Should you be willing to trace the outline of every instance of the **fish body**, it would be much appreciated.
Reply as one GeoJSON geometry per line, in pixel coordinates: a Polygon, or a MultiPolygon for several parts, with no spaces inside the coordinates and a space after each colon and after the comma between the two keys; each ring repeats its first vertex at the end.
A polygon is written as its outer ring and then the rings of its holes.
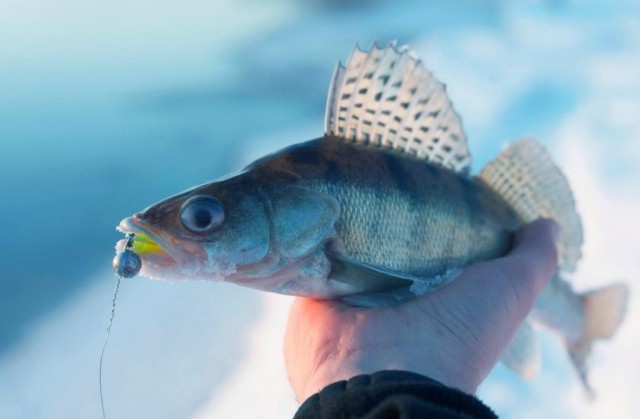
{"type": "MultiPolygon", "coordinates": [[[[329,90],[324,137],[291,146],[258,160],[234,175],[192,188],[151,206],[120,223],[119,230],[129,235],[116,246],[118,252],[131,251],[141,258],[141,275],[166,279],[218,279],[271,292],[319,298],[342,299],[354,305],[373,306],[395,305],[448,284],[468,265],[507,254],[515,229],[540,217],[553,218],[560,226],[558,245],[559,267],[557,274],[540,296],[530,318],[556,331],[563,338],[586,390],[591,391],[586,376],[586,362],[593,340],[612,336],[623,318],[627,294],[625,285],[618,284],[579,296],[561,276],[573,270],[581,256],[582,228],[567,180],[537,141],[524,139],[508,147],[475,176],[470,175],[471,158],[459,117],[454,112],[443,85],[437,82],[411,52],[390,46],[366,51],[354,50],[346,67],[338,65],[329,90]]],[[[531,328],[525,322],[502,358],[506,365],[523,376],[535,375],[540,363],[531,328]]]]}
{"type": "Polygon", "coordinates": [[[123,224],[122,230],[132,223],[145,227],[148,234],[139,240],[139,251],[145,252],[151,236],[160,238],[172,226],[181,206],[191,197],[203,195],[216,196],[230,214],[258,212],[254,217],[243,217],[235,232],[225,226],[213,233],[214,237],[201,241],[203,249],[194,253],[209,257],[201,270],[184,261],[185,270],[181,273],[162,265],[146,264],[142,274],[167,278],[172,275],[219,278],[223,264],[228,276],[224,279],[251,287],[288,294],[328,298],[370,293],[381,287],[410,287],[413,281],[388,281],[384,284],[360,283],[350,288],[333,283],[330,265],[336,258],[401,274],[407,278],[431,279],[434,287],[440,285],[448,271],[479,261],[502,256],[508,251],[512,233],[521,223],[516,214],[502,198],[478,180],[417,159],[370,147],[364,147],[331,138],[320,138],[292,146],[255,162],[235,176],[197,188],[152,206],[123,224]],[[235,247],[233,238],[244,237],[246,248],[235,247]],[[302,276],[291,268],[291,264],[309,274],[302,276]],[[233,255],[245,255],[243,260],[233,255]],[[300,233],[311,229],[312,234],[300,233]],[[324,282],[326,289],[318,289],[324,282]]]}
{"type": "MultiPolygon", "coordinates": [[[[373,266],[417,278],[440,278],[449,270],[466,266],[474,262],[504,255],[509,248],[511,232],[520,224],[516,214],[503,199],[482,183],[472,178],[420,160],[388,151],[344,142],[328,136],[291,147],[255,163],[248,168],[257,179],[274,179],[281,173],[291,174],[291,182],[299,186],[334,199],[339,209],[334,232],[324,247],[328,258],[342,257],[364,265],[373,266]]],[[[304,295],[304,283],[294,290],[283,287],[278,290],[304,295]]],[[[366,292],[376,284],[366,284],[360,292],[366,292]]]]}

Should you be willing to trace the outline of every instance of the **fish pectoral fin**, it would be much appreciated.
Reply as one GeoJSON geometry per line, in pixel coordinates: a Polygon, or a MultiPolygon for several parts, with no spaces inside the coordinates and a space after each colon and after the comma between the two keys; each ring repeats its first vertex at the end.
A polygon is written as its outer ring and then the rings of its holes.
{"type": "Polygon", "coordinates": [[[352,306],[357,307],[369,308],[388,307],[399,305],[415,297],[415,295],[407,288],[399,288],[401,289],[391,290],[384,292],[379,292],[371,294],[361,294],[349,295],[342,298],[342,301],[352,306]]]}
{"type": "Polygon", "coordinates": [[[386,268],[363,263],[348,257],[340,255],[328,255],[331,266],[331,271],[329,279],[350,287],[349,294],[341,299],[348,303],[356,306],[373,307],[395,305],[420,295],[414,291],[414,286],[420,283],[421,295],[428,288],[437,289],[437,284],[427,278],[415,276],[386,268]]]}
{"type": "Polygon", "coordinates": [[[272,224],[272,239],[281,255],[287,258],[296,258],[308,254],[320,244],[334,231],[334,225],[340,213],[339,203],[333,197],[296,184],[278,183],[272,185],[267,193],[269,199],[272,224]]]}
{"type": "Polygon", "coordinates": [[[540,369],[541,363],[541,355],[539,345],[533,329],[526,320],[518,329],[502,355],[501,360],[505,366],[517,374],[526,379],[531,379],[537,375],[540,369]]]}
{"type": "Polygon", "coordinates": [[[363,263],[347,257],[339,255],[328,256],[332,266],[331,271],[330,278],[337,281],[352,285],[355,292],[360,293],[386,291],[394,289],[410,287],[418,278],[382,267],[375,266],[363,263]]]}

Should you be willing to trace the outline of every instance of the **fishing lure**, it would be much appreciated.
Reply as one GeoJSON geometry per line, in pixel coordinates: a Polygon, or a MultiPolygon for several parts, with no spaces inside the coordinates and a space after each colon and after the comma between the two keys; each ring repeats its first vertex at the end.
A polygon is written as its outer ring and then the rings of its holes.
{"type": "Polygon", "coordinates": [[[135,234],[127,234],[127,242],[123,251],[117,253],[112,262],[113,268],[119,277],[124,278],[130,278],[136,276],[139,272],[141,270],[142,264],[140,257],[133,251],[133,245],[135,238],[135,234]]]}

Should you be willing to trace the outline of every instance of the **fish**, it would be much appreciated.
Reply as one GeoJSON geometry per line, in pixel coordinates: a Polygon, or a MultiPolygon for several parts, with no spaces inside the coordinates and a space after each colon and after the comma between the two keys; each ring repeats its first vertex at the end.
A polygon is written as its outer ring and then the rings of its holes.
{"type": "Polygon", "coordinates": [[[445,85],[439,82],[411,50],[391,44],[382,47],[375,44],[365,51],[356,46],[345,65],[337,64],[329,89],[323,135],[262,157],[236,173],[194,187],[163,200],[121,221],[117,229],[128,236],[117,243],[114,269],[151,278],[171,280],[221,280],[264,291],[312,298],[341,300],[359,307],[391,306],[437,290],[451,282],[470,264],[506,255],[516,229],[541,217],[552,219],[559,225],[557,273],[541,294],[526,322],[521,326],[501,358],[507,367],[527,379],[540,370],[540,352],[531,324],[541,324],[560,334],[587,395],[594,394],[587,377],[587,361],[594,341],[611,337],[623,320],[629,291],[623,282],[578,295],[567,278],[581,257],[583,228],[568,181],[539,142],[528,137],[512,143],[475,175],[470,174],[472,161],[462,123],[447,94],[445,85]]]}

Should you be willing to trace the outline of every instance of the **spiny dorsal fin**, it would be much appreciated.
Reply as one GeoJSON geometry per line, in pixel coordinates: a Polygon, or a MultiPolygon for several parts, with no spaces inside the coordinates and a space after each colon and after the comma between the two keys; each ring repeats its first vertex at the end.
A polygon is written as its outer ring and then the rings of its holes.
{"type": "Polygon", "coordinates": [[[509,146],[497,157],[483,168],[478,177],[486,184],[498,193],[509,203],[524,222],[530,222],[542,217],[552,219],[561,227],[557,244],[559,261],[559,268],[567,272],[572,272],[581,256],[581,247],[583,239],[581,220],[576,212],[573,196],[566,178],[553,162],[542,146],[537,141],[530,139],[523,139],[509,146]]]}
{"type": "Polygon", "coordinates": [[[336,67],[329,91],[325,119],[325,134],[339,137],[351,142],[363,143],[410,154],[459,172],[468,173],[471,165],[471,158],[459,117],[453,109],[446,93],[445,86],[437,81],[409,49],[397,49],[393,43],[382,49],[375,45],[367,52],[355,47],[345,67],[340,64],[336,67]]]}

